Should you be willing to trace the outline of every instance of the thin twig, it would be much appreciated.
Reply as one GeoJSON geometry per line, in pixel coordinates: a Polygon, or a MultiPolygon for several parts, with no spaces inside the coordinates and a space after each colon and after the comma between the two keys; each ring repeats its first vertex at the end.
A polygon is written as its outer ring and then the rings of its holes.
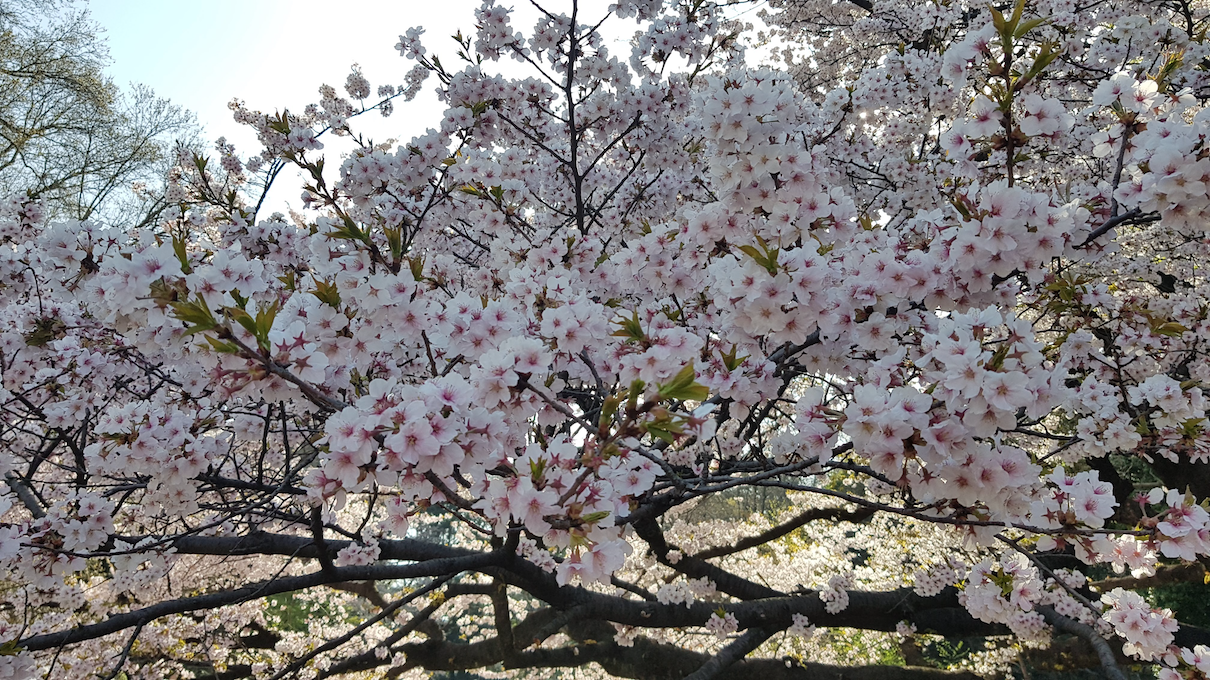
{"type": "Polygon", "coordinates": [[[132,650],[133,645],[143,629],[144,624],[139,624],[133,632],[125,645],[113,670],[106,676],[104,680],[114,680],[118,675],[125,664],[132,650]]]}
{"type": "Polygon", "coordinates": [[[1147,222],[1159,220],[1159,215],[1144,217],[1140,209],[1136,208],[1127,212],[1109,219],[1091,232],[1085,240],[1076,246],[1076,248],[1084,248],[1103,235],[1118,226],[1136,220],[1147,222]]]}

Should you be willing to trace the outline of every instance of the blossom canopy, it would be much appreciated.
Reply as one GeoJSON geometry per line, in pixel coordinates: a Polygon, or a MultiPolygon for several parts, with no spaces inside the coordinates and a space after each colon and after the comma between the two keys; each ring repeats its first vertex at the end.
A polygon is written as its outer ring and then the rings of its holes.
{"type": "Polygon", "coordinates": [[[256,678],[417,677],[436,671],[548,672],[555,667],[626,678],[804,678],[840,672],[907,680],[989,674],[1064,635],[1088,648],[1109,677],[1125,678],[1120,659],[1159,666],[1165,680],[1208,677],[1210,633],[1144,596],[1146,587],[1203,580],[1210,553],[1210,433],[1207,428],[1210,159],[1210,12],[1199,5],[1111,0],[1087,9],[1063,0],[1022,0],[1015,5],[774,0],[760,17],[775,65],[761,65],[734,2],[621,0],[597,17],[575,2],[538,4],[532,31],[517,32],[510,7],[487,0],[452,46],[423,42],[423,29],[404,29],[396,49],[413,64],[404,84],[378,86],[358,68],[304,110],[263,113],[232,101],[233,116],[256,131],[261,147],[248,157],[222,139],[211,158],[180,150],[163,199],[176,207],[152,227],[49,221],[40,202],[18,194],[0,206],[0,533],[0,677],[256,678]],[[358,132],[359,115],[390,115],[395,99],[415,97],[428,76],[447,108],[443,119],[405,142],[374,143],[358,132]],[[258,210],[275,176],[291,165],[304,177],[303,210],[266,217],[258,210]],[[844,652],[825,628],[861,631],[903,664],[875,668],[878,656],[844,652]],[[932,637],[984,637],[987,647],[963,661],[926,656],[932,637]],[[635,29],[628,55],[613,55],[603,32],[635,29]],[[322,154],[334,136],[354,149],[339,158],[322,154]],[[501,76],[498,61],[515,60],[528,77],[501,76]]]}

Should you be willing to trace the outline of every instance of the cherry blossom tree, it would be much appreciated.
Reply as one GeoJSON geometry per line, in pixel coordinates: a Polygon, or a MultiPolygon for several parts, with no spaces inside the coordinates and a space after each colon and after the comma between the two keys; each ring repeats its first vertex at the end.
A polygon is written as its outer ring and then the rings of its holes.
{"type": "Polygon", "coordinates": [[[596,15],[575,1],[538,5],[530,32],[515,31],[510,7],[487,0],[449,50],[408,29],[396,47],[414,64],[403,85],[376,88],[359,69],[304,110],[264,113],[230,105],[263,146],[249,157],[223,142],[211,158],[181,151],[164,199],[177,208],[152,228],[46,221],[43,205],[17,196],[0,211],[0,393],[2,433],[0,678],[165,678],[422,677],[442,670],[552,677],[558,669],[625,678],[852,678],[930,680],[999,672],[1049,644],[1083,648],[1108,677],[1122,679],[1132,664],[1156,664],[1164,680],[1210,675],[1210,636],[1139,593],[1154,584],[1203,580],[1210,551],[1210,448],[1203,383],[1210,381],[1206,209],[1210,202],[1208,11],[1202,4],[1039,0],[1000,7],[971,2],[775,0],[754,48],[742,5],[695,0],[622,0],[596,15]],[[356,125],[418,92],[429,76],[447,108],[442,122],[405,142],[374,143],[356,125]],[[267,219],[258,212],[269,182],[288,166],[304,173],[303,211],[267,219]],[[984,639],[980,653],[952,664],[924,653],[940,639],[984,639]],[[635,30],[628,54],[614,54],[607,33],[635,30]],[[322,155],[333,136],[354,148],[340,159],[322,155]]]}

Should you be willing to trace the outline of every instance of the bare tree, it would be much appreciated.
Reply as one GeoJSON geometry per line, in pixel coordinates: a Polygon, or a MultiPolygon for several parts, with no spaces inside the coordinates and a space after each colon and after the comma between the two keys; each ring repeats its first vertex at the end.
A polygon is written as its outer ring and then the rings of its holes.
{"type": "Polygon", "coordinates": [[[0,189],[7,193],[20,192],[43,200],[53,218],[96,219],[142,223],[153,219],[164,205],[134,189],[139,183],[156,186],[171,163],[171,147],[177,138],[195,139],[198,131],[192,115],[140,85],[124,91],[103,74],[109,58],[100,29],[74,1],[18,0],[0,8],[0,189]]]}

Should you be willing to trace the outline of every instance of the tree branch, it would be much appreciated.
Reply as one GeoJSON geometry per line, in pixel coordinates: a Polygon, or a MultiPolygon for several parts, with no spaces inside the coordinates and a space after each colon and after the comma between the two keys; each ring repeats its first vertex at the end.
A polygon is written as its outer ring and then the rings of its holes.
{"type": "Polygon", "coordinates": [[[423,577],[445,576],[471,570],[477,570],[502,562],[502,555],[495,552],[457,558],[431,560],[409,565],[387,564],[336,568],[330,573],[322,571],[294,577],[271,579],[232,590],[173,600],[125,613],[113,615],[102,622],[81,626],[60,632],[38,635],[19,641],[18,646],[26,650],[36,651],[98,638],[170,615],[227,606],[286,592],[292,592],[339,581],[397,579],[423,577]]]}
{"type": "Polygon", "coordinates": [[[1126,676],[1118,665],[1115,654],[1105,639],[1094,629],[1089,626],[1060,615],[1052,608],[1048,606],[1037,607],[1038,612],[1057,630],[1075,635],[1086,641],[1095,651],[1106,675],[1112,680],[1127,680],[1126,676]]]}
{"type": "Polygon", "coordinates": [[[745,657],[759,646],[772,635],[775,631],[759,627],[753,627],[726,646],[712,657],[697,670],[685,678],[685,680],[714,680],[728,668],[745,657]]]}
{"type": "Polygon", "coordinates": [[[789,534],[808,523],[823,519],[835,521],[862,522],[877,512],[872,508],[860,508],[854,511],[849,511],[836,508],[812,508],[779,525],[759,534],[741,539],[731,546],[719,546],[701,551],[691,557],[698,559],[707,559],[725,556],[763,545],[789,534]]]}

